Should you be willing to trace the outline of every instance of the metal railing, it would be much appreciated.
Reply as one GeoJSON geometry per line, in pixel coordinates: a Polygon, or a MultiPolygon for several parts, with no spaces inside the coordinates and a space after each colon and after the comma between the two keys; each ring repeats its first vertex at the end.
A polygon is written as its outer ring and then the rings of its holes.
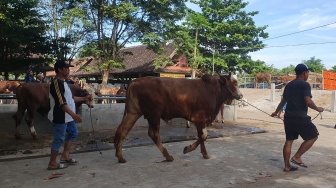
{"type": "Polygon", "coordinates": [[[99,95],[94,97],[95,101],[97,99],[118,99],[122,100],[126,99],[125,95],[99,95]]]}
{"type": "Polygon", "coordinates": [[[0,99],[17,99],[16,94],[0,94],[0,99]]]}
{"type": "MultiPolygon", "coordinates": [[[[124,95],[98,95],[100,96],[96,96],[95,95],[94,100],[105,100],[103,99],[108,100],[125,100],[126,98],[126,96],[124,95]]],[[[17,99],[16,94],[0,94],[0,100],[3,99],[17,99]]]]}

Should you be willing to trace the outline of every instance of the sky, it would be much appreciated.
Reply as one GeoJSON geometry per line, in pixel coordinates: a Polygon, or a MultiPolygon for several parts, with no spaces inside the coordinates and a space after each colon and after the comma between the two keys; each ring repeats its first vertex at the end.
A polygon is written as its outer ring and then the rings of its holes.
{"type": "MultiPolygon", "coordinates": [[[[250,53],[253,60],[259,60],[263,61],[268,65],[278,69],[282,69],[291,65],[295,66],[304,60],[308,60],[314,57],[321,60],[327,70],[336,65],[336,0],[325,0],[321,1],[315,0],[245,0],[250,4],[244,9],[248,12],[257,11],[260,13],[252,17],[256,26],[268,26],[266,30],[270,37],[262,42],[266,44],[266,48],[256,52],[250,53]]],[[[197,10],[192,4],[188,4],[192,9],[197,10]]]]}
{"type": "Polygon", "coordinates": [[[324,1],[313,0],[248,0],[249,4],[246,8],[247,11],[259,11],[259,14],[253,17],[256,26],[263,26],[268,25],[266,31],[269,35],[268,40],[263,41],[267,46],[267,47],[257,52],[250,53],[253,60],[262,60],[268,65],[272,65],[276,68],[281,69],[290,65],[296,65],[304,60],[309,60],[312,56],[323,61],[321,62],[327,70],[336,65],[336,0],[322,0],[324,1]]]}

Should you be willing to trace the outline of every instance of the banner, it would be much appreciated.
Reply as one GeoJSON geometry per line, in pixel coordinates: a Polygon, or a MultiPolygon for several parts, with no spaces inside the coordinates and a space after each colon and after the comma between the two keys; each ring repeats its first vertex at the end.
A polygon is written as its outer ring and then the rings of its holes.
{"type": "Polygon", "coordinates": [[[185,78],[185,75],[184,74],[180,74],[168,73],[160,73],[160,77],[164,77],[177,78],[185,78]]]}

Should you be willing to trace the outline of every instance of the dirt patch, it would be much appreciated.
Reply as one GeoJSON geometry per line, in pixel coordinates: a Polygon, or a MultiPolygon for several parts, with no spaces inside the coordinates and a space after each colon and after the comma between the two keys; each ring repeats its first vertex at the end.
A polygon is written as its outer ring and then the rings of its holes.
{"type": "MultiPolygon", "coordinates": [[[[21,140],[15,139],[14,135],[10,135],[6,134],[6,136],[3,136],[0,140],[0,156],[10,155],[23,154],[31,154],[39,151],[46,148],[50,148],[52,141],[53,137],[49,134],[39,135],[38,139],[34,139],[28,135],[23,135],[21,140]]],[[[114,132],[108,130],[103,131],[95,131],[95,138],[92,132],[80,132],[74,145],[73,150],[79,150],[86,147],[87,145],[94,144],[98,141],[98,142],[113,143],[114,132]]]]}

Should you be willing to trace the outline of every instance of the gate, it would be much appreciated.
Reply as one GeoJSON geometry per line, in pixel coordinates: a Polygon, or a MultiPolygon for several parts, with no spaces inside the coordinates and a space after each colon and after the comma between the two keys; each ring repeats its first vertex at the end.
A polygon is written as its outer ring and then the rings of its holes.
{"type": "Polygon", "coordinates": [[[327,70],[323,70],[323,76],[324,80],[323,87],[324,90],[336,90],[336,72],[329,71],[327,70]]]}

